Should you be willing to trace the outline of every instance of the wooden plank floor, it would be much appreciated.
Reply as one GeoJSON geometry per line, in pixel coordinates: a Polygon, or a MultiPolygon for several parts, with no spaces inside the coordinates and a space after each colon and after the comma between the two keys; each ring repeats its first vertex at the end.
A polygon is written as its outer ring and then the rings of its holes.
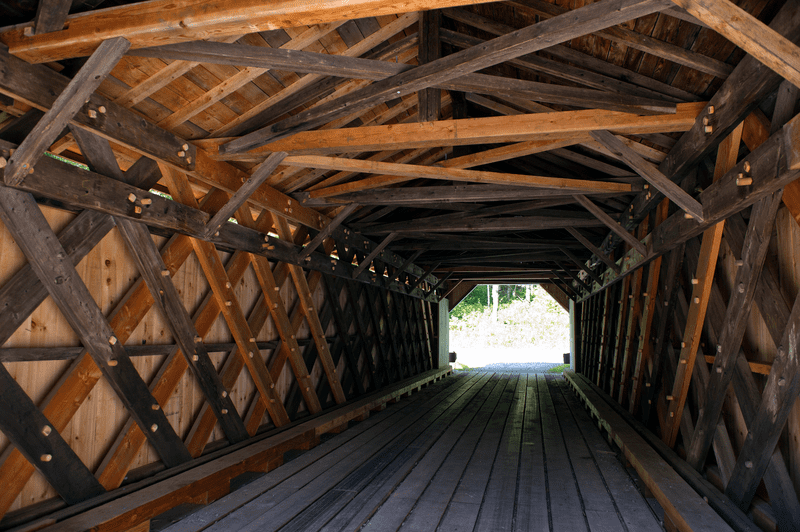
{"type": "Polygon", "coordinates": [[[535,375],[501,375],[485,373],[458,374],[426,388],[359,423],[217,501],[165,528],[168,532],[223,531],[329,531],[352,530],[379,531],[540,531],[643,532],[663,530],[659,522],[562,377],[535,375]]]}

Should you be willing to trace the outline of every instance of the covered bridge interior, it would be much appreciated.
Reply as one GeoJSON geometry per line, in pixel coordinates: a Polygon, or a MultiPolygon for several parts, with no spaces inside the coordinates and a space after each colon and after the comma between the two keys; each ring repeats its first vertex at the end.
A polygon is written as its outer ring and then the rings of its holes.
{"type": "MultiPolygon", "coordinates": [[[[0,511],[0,530],[157,530],[165,514],[192,505],[217,529],[353,529],[464,530],[650,530],[726,530],[797,530],[800,525],[800,303],[800,118],[800,0],[405,0],[223,0],[0,0],[0,511]],[[448,311],[477,284],[539,283],[571,313],[573,369],[560,378],[452,374],[448,361],[448,311]],[[392,490],[358,492],[381,499],[339,517],[289,513],[289,484],[323,466],[357,458],[392,490]],[[627,466],[638,475],[644,495],[658,502],[664,514],[648,524],[626,517],[651,511],[617,497],[627,466]],[[276,520],[219,521],[259,481],[258,497],[276,520]],[[366,459],[403,451],[407,465],[382,470],[366,459]],[[459,478],[448,463],[463,441],[473,441],[459,478]],[[453,487],[437,519],[428,488],[453,487]],[[612,528],[602,520],[611,506],[619,520],[612,528]],[[578,488],[560,487],[560,471],[578,488]],[[421,444],[415,431],[440,439],[421,444]]],[[[350,492],[345,481],[305,490],[308,505],[350,492]]],[[[191,516],[170,526],[189,530],[191,516]]]]}

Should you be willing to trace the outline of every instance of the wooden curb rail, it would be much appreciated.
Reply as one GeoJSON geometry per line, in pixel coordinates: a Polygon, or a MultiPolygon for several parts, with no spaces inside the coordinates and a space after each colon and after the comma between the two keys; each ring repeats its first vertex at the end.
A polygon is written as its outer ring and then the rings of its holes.
{"type": "Polygon", "coordinates": [[[581,376],[572,371],[567,371],[564,376],[578,396],[622,451],[626,459],[633,467],[664,509],[666,515],[681,532],[749,530],[759,529],[743,515],[727,515],[728,520],[734,520],[736,525],[735,530],[673,468],[632,426],[605,401],[595,387],[581,376]]]}

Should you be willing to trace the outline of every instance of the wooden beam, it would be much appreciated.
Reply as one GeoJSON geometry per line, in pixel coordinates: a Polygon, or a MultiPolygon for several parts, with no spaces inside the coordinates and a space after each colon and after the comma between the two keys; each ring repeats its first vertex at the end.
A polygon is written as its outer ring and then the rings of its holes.
{"type": "MultiPolygon", "coordinates": [[[[88,106],[95,110],[106,106],[105,120],[92,119],[86,114],[80,113],[75,116],[72,123],[162,163],[185,172],[209,186],[222,189],[233,195],[248,177],[246,173],[223,162],[213,160],[203,151],[179,137],[145,120],[135,113],[95,93],[90,98],[88,106]],[[179,155],[183,150],[184,156],[179,155]]],[[[43,65],[31,65],[14,57],[0,48],[0,93],[7,94],[39,109],[47,110],[69,83],[69,79],[43,65]]],[[[315,210],[304,207],[291,198],[273,188],[263,185],[250,198],[251,203],[258,207],[284,216],[292,222],[319,230],[324,227],[324,216],[315,210]],[[292,208],[290,212],[286,212],[287,205],[292,208]]],[[[364,237],[355,238],[352,232],[345,233],[341,227],[333,233],[336,238],[357,249],[367,249],[364,237]]],[[[385,261],[395,266],[401,264],[403,259],[387,251],[385,261]]],[[[412,271],[419,271],[418,267],[411,265],[412,271]]],[[[402,17],[407,25],[409,17],[402,17]]],[[[410,19],[416,20],[416,12],[410,19]]],[[[83,197],[87,194],[79,194],[75,197],[83,197]]]]}
{"type": "MultiPolygon", "coordinates": [[[[421,11],[419,18],[419,53],[418,58],[419,64],[426,64],[441,57],[441,45],[439,32],[441,24],[441,10],[421,11]]],[[[441,89],[433,88],[427,88],[418,92],[418,121],[423,122],[429,122],[439,120],[441,111],[441,89]]]]}
{"type": "Polygon", "coordinates": [[[800,370],[796,354],[800,337],[798,330],[800,323],[800,299],[796,299],[793,305],[791,314],[763,392],[761,402],[753,422],[750,426],[725,493],[739,508],[748,508],[772,457],[772,453],[782,432],[787,419],[800,393],[800,370]]]}
{"type": "Polygon", "coordinates": [[[568,226],[567,231],[587,249],[590,251],[601,260],[609,267],[617,273],[620,273],[620,266],[614,261],[593,244],[583,235],[576,229],[568,226]]]}
{"type": "Polygon", "coordinates": [[[745,10],[726,0],[672,0],[678,5],[721,35],[729,40],[792,83],[800,88],[800,49],[788,39],[758,20],[745,10]]]}
{"type": "Polygon", "coordinates": [[[245,183],[233,194],[229,200],[209,221],[206,226],[205,233],[208,238],[216,233],[221,226],[228,221],[235,212],[245,203],[255,190],[259,188],[285,158],[287,153],[282,152],[278,152],[270,155],[264,162],[259,165],[245,183]]]}
{"type": "MultiPolygon", "coordinates": [[[[238,352],[245,362],[259,392],[267,401],[267,409],[275,426],[282,426],[290,421],[280,397],[275,389],[274,383],[260,356],[256,358],[258,351],[253,332],[251,331],[243,314],[233,291],[233,286],[222,265],[217,251],[213,244],[192,237],[191,242],[202,268],[227,324],[233,335],[238,347],[238,352]]],[[[177,201],[196,208],[197,204],[185,175],[165,166],[161,169],[167,179],[169,191],[177,201]]]]}
{"type": "Polygon", "coordinates": [[[420,285],[425,279],[429,275],[440,266],[441,262],[437,262],[428,267],[424,273],[409,285],[409,291],[412,291],[420,285]]]}
{"type": "Polygon", "coordinates": [[[354,270],[352,274],[352,279],[357,279],[361,274],[364,271],[371,265],[373,260],[399,235],[395,232],[391,232],[376,246],[372,249],[367,257],[361,261],[359,265],[354,270]]]}
{"type": "MultiPolygon", "coordinates": [[[[617,111],[601,110],[585,110],[465,119],[441,120],[436,122],[395,124],[388,126],[369,126],[344,130],[323,130],[299,132],[283,139],[272,141],[262,148],[247,147],[257,154],[263,151],[286,151],[292,154],[318,154],[392,150],[433,147],[501,143],[541,140],[563,139],[575,136],[585,139],[584,135],[590,131],[609,129],[621,134],[661,133],[687,131],[695,124],[695,118],[706,108],[703,103],[679,103],[675,114],[640,116],[617,111]]],[[[221,145],[220,154],[235,153],[229,150],[224,151],[221,145]]]]}
{"type": "Polygon", "coordinates": [[[733,377],[737,358],[750,314],[754,296],[767,252],[778,208],[781,202],[781,190],[754,204],[742,252],[742,265],[737,267],[735,280],[726,312],[723,329],[719,332],[717,350],[708,385],[705,390],[705,398],[704,407],[698,416],[692,440],[687,446],[687,461],[696,469],[700,470],[712,442],[728,387],[733,377]]]}
{"type": "Polygon", "coordinates": [[[72,4],[71,0],[39,0],[36,15],[34,21],[34,34],[40,34],[62,30],[72,4]]]}
{"type": "Polygon", "coordinates": [[[644,15],[664,9],[665,5],[662,0],[606,0],[579,8],[564,15],[533,25],[509,35],[496,38],[482,46],[461,51],[420,66],[409,72],[390,77],[355,92],[344,99],[340,98],[300,113],[264,129],[227,144],[223,152],[235,153],[249,150],[281,137],[300,131],[305,131],[355,111],[368,108],[392,98],[409,94],[447,80],[517,57],[540,50],[557,42],[561,42],[644,15]]]}
{"type": "Polygon", "coordinates": [[[633,188],[630,184],[591,180],[569,179],[460,169],[456,168],[444,168],[407,164],[401,164],[364,160],[306,155],[286,157],[283,164],[290,166],[309,167],[379,174],[386,174],[379,177],[364,179],[340,185],[309,191],[308,197],[313,199],[383,187],[416,178],[423,178],[450,181],[509,185],[556,189],[567,191],[594,192],[630,192],[633,188]]]}
{"type": "Polygon", "coordinates": [[[335,229],[345,221],[349,215],[353,213],[359,206],[358,203],[351,203],[340,210],[337,214],[303,249],[298,255],[298,260],[303,260],[307,257],[321,245],[325,239],[329,237],[335,229]]]}
{"type": "Polygon", "coordinates": [[[638,174],[676,204],[699,221],[703,222],[703,212],[702,205],[679,186],[662,173],[653,165],[643,158],[609,131],[594,131],[589,134],[613,153],[624,161],[638,174]]]}
{"type": "Polygon", "coordinates": [[[358,354],[354,350],[351,342],[349,333],[350,325],[346,320],[340,302],[341,292],[341,288],[338,284],[338,280],[323,274],[322,280],[326,290],[328,303],[332,307],[334,322],[344,349],[346,365],[353,377],[355,387],[358,395],[365,394],[364,377],[360,372],[358,366],[358,354]]]}
{"type": "MultiPolygon", "coordinates": [[[[724,227],[724,220],[704,230],[698,264],[693,283],[692,292],[685,330],[683,334],[678,365],[669,400],[665,421],[666,430],[661,437],[669,447],[674,447],[676,441],[694,367],[710,295],[724,227]]],[[[735,165],[739,149],[742,127],[741,125],[720,145],[713,179],[718,180],[735,165]]]]}
{"type": "Polygon", "coordinates": [[[575,199],[590,212],[600,221],[624,240],[634,249],[643,255],[647,253],[646,247],[637,239],[625,230],[618,222],[614,220],[604,211],[590,200],[583,195],[579,194],[574,194],[575,199]]]}
{"type": "Polygon", "coordinates": [[[125,38],[117,38],[102,43],[60,94],[53,104],[10,158],[5,169],[4,180],[7,185],[17,185],[27,174],[32,173],[37,161],[57,138],[76,113],[82,108],[91,95],[114,67],[131,45],[125,38]]]}
{"type": "MultiPolygon", "coordinates": [[[[321,323],[314,304],[312,291],[301,268],[294,265],[288,265],[299,298],[298,305],[307,322],[316,346],[320,361],[329,383],[332,395],[337,404],[343,403],[346,399],[325,335],[324,328],[321,323]]],[[[273,214],[274,221],[280,236],[287,239],[292,236],[289,226],[283,218],[273,214]]],[[[292,327],[295,332],[297,328],[292,322],[292,327]]]]}
{"type": "MultiPolygon", "coordinates": [[[[150,290],[155,305],[168,324],[206,400],[214,411],[225,435],[232,444],[248,438],[245,427],[205,348],[175,286],[164,272],[170,273],[160,256],[149,232],[143,224],[120,218],[114,221],[141,275],[150,290]]],[[[109,142],[78,128],[74,128],[73,134],[84,156],[94,171],[121,179],[123,175],[117,164],[109,142]]]]}
{"type": "Polygon", "coordinates": [[[571,212],[566,212],[559,215],[548,215],[544,213],[538,216],[512,216],[500,218],[488,218],[468,219],[438,223],[435,228],[415,220],[411,220],[384,224],[370,227],[363,231],[376,234],[394,232],[406,234],[411,233],[427,233],[433,229],[437,232],[464,232],[531,231],[553,229],[563,229],[567,227],[594,227],[606,225],[601,221],[594,218],[581,217],[571,212]]]}
{"type": "Polygon", "coordinates": [[[95,302],[66,253],[30,194],[8,188],[0,188],[0,216],[31,264],[33,269],[58,305],[70,325],[77,334],[131,415],[141,427],[167,467],[171,467],[192,459],[161,409],[154,409],[153,405],[158,405],[128,357],[102,312],[95,302]]]}
{"type": "MultiPolygon", "coordinates": [[[[4,31],[0,36],[0,40],[7,45],[13,54],[29,62],[39,63],[89,55],[104,40],[122,36],[131,41],[133,49],[152,46],[153,42],[167,44],[206,39],[210,34],[218,38],[241,34],[244,26],[251,32],[320,24],[342,20],[343,4],[322,5],[308,0],[297,2],[284,1],[267,5],[254,0],[237,0],[218,5],[211,9],[207,6],[187,1],[177,3],[166,0],[153,0],[134,6],[117,6],[68,17],[68,27],[62,31],[29,37],[24,36],[24,28],[20,26],[4,31]]],[[[463,5],[481,4],[483,0],[415,0],[402,6],[388,5],[378,0],[357,0],[346,4],[348,18],[363,18],[463,5]]]]}
{"type": "MultiPolygon", "coordinates": [[[[568,249],[562,247],[558,247],[559,251],[565,255],[577,266],[583,271],[590,277],[600,284],[604,282],[602,280],[596,273],[586,266],[585,262],[581,261],[577,256],[568,249]]],[[[575,229],[571,228],[567,228],[570,229],[575,229]]]]}
{"type": "Polygon", "coordinates": [[[28,461],[35,466],[49,484],[64,500],[67,504],[75,504],[106,492],[103,487],[62,437],[58,430],[54,430],[50,422],[37,407],[4,366],[0,363],[0,431],[28,461]]]}

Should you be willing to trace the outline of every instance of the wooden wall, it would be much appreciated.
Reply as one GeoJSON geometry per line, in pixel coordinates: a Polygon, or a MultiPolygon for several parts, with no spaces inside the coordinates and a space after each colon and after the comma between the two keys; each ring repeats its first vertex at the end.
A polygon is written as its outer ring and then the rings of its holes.
{"type": "MultiPolygon", "coordinates": [[[[352,281],[329,279],[336,288],[345,331],[338,330],[336,311],[323,282],[319,282],[311,295],[347,399],[374,390],[431,368],[436,354],[434,314],[428,302],[352,281]]],[[[81,379],[74,352],[67,358],[59,348],[77,347],[82,344],[49,296],[0,348],[0,360],[8,372],[38,407],[43,408],[70,379],[81,379]],[[22,356],[39,358],[33,361],[16,361],[22,356]]],[[[99,379],[60,434],[90,471],[101,477],[105,462],[117,448],[119,435],[128,430],[130,415],[104,377],[99,379]]],[[[125,311],[125,303],[142,280],[116,227],[76,266],[79,275],[106,316],[125,311]]],[[[0,431],[0,484],[7,487],[0,499],[0,514],[7,517],[45,501],[57,500],[58,495],[38,471],[14,493],[16,470],[7,466],[15,448],[0,431]]],[[[190,373],[185,371],[162,408],[178,437],[187,442],[193,438],[192,431],[206,398],[190,373]]],[[[272,317],[258,330],[253,331],[258,342],[273,342],[261,352],[268,368],[279,376],[274,385],[292,420],[308,414],[305,402],[297,400],[297,380],[289,362],[284,360],[282,371],[271,367],[278,352],[279,332],[272,317]]],[[[195,254],[191,252],[172,278],[187,312],[194,317],[210,294],[209,283],[195,254]]],[[[247,370],[241,372],[228,392],[240,416],[251,429],[263,430],[273,426],[269,416],[255,408],[259,396],[253,379],[247,370]],[[257,410],[259,419],[250,420],[257,410]]],[[[295,332],[322,407],[331,407],[335,404],[306,319],[295,332]]],[[[131,332],[125,346],[170,346],[175,343],[168,323],[153,306],[131,332]]],[[[7,229],[0,223],[0,287],[4,286],[27,261],[7,229]]],[[[233,289],[239,306],[246,317],[264,301],[262,291],[251,263],[233,289]]],[[[221,373],[235,342],[223,316],[220,312],[206,333],[201,332],[204,344],[229,344],[224,352],[209,352],[216,369],[221,373]]],[[[161,380],[170,356],[166,354],[130,357],[136,369],[152,390],[161,380]]],[[[289,317],[298,304],[298,296],[291,276],[286,275],[279,292],[289,317]]],[[[45,207],[41,208],[56,234],[77,215],[63,210],[45,207]]],[[[159,456],[147,442],[126,469],[131,471],[159,462],[159,456]]],[[[205,448],[227,444],[218,423],[205,448]]],[[[152,237],[163,253],[167,246],[167,238],[152,237]]],[[[230,253],[219,253],[223,263],[231,259],[230,253]]]]}
{"type": "MultiPolygon", "coordinates": [[[[755,216],[753,207],[728,219],[717,254],[709,255],[716,268],[707,294],[697,290],[705,283],[697,267],[706,251],[701,247],[705,234],[690,240],[671,257],[668,253],[607,288],[579,302],[580,328],[578,369],[691,463],[690,448],[701,413],[713,393],[709,391],[711,378],[729,370],[712,365],[718,352],[717,344],[725,318],[725,304],[733,304],[733,292],[741,292],[735,276],[742,266],[742,249],[737,250],[730,232],[738,227],[742,235],[755,216]],[[676,372],[685,371],[687,345],[693,338],[686,324],[702,301],[708,304],[697,338],[699,348],[687,389],[676,383],[676,372]],[[679,423],[672,406],[679,398],[675,390],[687,396],[679,423]],[[670,299],[671,280],[676,287],[670,299]],[[650,276],[659,275],[655,284],[650,276]]],[[[800,226],[786,206],[781,204],[765,232],[771,236],[756,293],[749,303],[741,349],[749,365],[749,375],[761,396],[751,396],[749,407],[743,408],[742,378],[724,387],[721,420],[716,426],[714,441],[705,459],[695,467],[729,496],[765,530],[788,530],[797,526],[800,509],[800,403],[793,394],[786,422],[779,426],[777,465],[773,463],[752,497],[740,496],[747,474],[758,467],[759,460],[768,460],[773,449],[767,444],[751,457],[745,443],[751,426],[762,415],[773,416],[779,401],[766,390],[774,364],[784,366],[758,298],[778,296],[785,307],[791,310],[800,291],[800,226]],[[769,278],[776,279],[776,292],[765,294],[764,281],[769,278]],[[783,479],[780,489],[775,479],[783,479]]],[[[745,240],[745,247],[755,248],[759,240],[745,240]]],[[[782,373],[784,379],[796,379],[796,375],[782,373]]]]}

